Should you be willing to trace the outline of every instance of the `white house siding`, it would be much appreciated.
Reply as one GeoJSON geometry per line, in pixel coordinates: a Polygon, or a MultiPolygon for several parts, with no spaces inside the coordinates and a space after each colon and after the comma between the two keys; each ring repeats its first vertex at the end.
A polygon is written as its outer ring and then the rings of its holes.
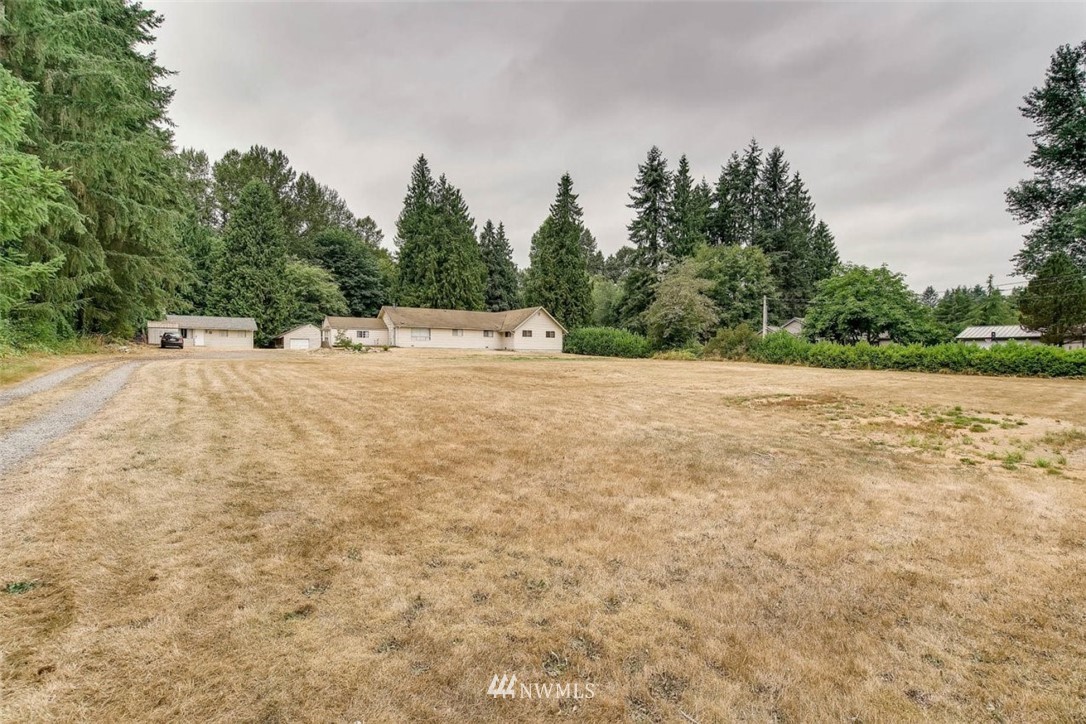
{"type": "Polygon", "coordinates": [[[152,323],[148,323],[147,328],[147,343],[156,346],[160,344],[162,335],[167,332],[171,332],[175,334],[180,334],[179,328],[174,325],[156,325],[152,323]]]}
{"type": "Polygon", "coordinates": [[[304,325],[283,335],[283,348],[287,350],[296,349],[318,349],[321,345],[321,330],[314,325],[304,325]],[[301,340],[305,342],[305,347],[297,347],[294,343],[295,340],[301,340]]]}
{"type": "Polygon", "coordinates": [[[323,331],[324,339],[330,346],[334,346],[340,335],[345,336],[352,344],[360,344],[372,346],[383,346],[389,344],[389,335],[387,330],[365,329],[361,330],[355,329],[329,329],[323,331]],[[366,337],[360,337],[358,332],[366,332],[366,337]]]}
{"type": "Polygon", "coordinates": [[[513,336],[505,339],[505,348],[520,351],[544,351],[561,352],[563,347],[563,331],[552,319],[549,315],[541,311],[537,311],[514,331],[513,336]],[[548,338],[546,332],[553,332],[555,336],[548,338]],[[525,331],[531,331],[531,337],[524,336],[525,331]]]}
{"type": "Polygon", "coordinates": [[[198,338],[198,333],[203,332],[204,347],[219,349],[253,349],[253,332],[241,330],[194,330],[190,330],[186,345],[190,344],[194,338],[198,338]]]}
{"type": "Polygon", "coordinates": [[[395,346],[409,348],[478,349],[501,349],[503,340],[500,332],[494,331],[492,337],[485,337],[483,330],[462,330],[462,336],[453,336],[453,329],[429,328],[430,340],[412,339],[412,327],[396,327],[394,332],[395,346]]]}

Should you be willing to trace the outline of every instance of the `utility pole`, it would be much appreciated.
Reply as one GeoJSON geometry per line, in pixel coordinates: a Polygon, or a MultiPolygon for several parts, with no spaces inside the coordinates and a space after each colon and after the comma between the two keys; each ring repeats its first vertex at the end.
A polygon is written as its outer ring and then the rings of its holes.
{"type": "Polygon", "coordinates": [[[766,337],[768,330],[768,317],[767,296],[763,294],[762,307],[762,328],[761,337],[766,337]]]}

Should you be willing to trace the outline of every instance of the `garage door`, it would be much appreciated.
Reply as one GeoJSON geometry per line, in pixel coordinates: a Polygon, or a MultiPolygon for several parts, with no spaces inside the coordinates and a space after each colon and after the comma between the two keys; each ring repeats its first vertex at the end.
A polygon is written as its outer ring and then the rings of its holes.
{"type": "Polygon", "coordinates": [[[310,343],[309,339],[289,339],[289,349],[296,350],[305,350],[309,349],[310,343]]]}

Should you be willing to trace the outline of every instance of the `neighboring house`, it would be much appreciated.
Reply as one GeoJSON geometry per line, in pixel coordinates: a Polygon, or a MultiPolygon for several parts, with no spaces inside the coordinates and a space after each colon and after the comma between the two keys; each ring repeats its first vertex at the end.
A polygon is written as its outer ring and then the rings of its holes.
{"type": "Polygon", "coordinates": [[[384,306],[377,316],[387,327],[390,345],[401,347],[473,349],[498,349],[524,351],[562,351],[565,328],[544,308],[536,307],[499,312],[487,312],[384,306]]]}
{"type": "Polygon", "coordinates": [[[377,318],[339,317],[327,316],[324,320],[321,329],[321,343],[325,346],[334,346],[338,340],[342,338],[354,344],[382,346],[390,344],[389,339],[389,331],[384,321],[377,318]]]}
{"type": "Polygon", "coordinates": [[[157,346],[163,333],[172,332],[180,335],[185,341],[185,347],[203,347],[223,349],[252,349],[254,345],[254,333],[257,328],[255,320],[251,318],[198,316],[186,315],[167,315],[163,321],[147,321],[147,343],[157,346]]]}
{"type": "Polygon", "coordinates": [[[987,348],[997,344],[1013,341],[1026,344],[1040,344],[1041,333],[1037,331],[1030,331],[1019,325],[1004,325],[1000,326],[973,326],[965,329],[957,335],[956,341],[987,348]]]}
{"type": "Polygon", "coordinates": [[[305,324],[289,330],[274,338],[273,343],[275,347],[290,350],[305,350],[316,349],[321,346],[322,338],[321,330],[313,324],[305,324]]]}

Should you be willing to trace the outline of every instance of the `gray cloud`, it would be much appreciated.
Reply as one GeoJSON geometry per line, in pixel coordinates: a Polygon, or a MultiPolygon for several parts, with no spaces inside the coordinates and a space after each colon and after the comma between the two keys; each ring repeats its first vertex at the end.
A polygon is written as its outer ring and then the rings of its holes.
{"type": "Polygon", "coordinates": [[[156,47],[164,65],[178,72],[173,112],[179,144],[204,148],[212,157],[257,143],[284,149],[296,167],[339,189],[357,213],[372,215],[391,238],[412,162],[420,152],[462,189],[477,220],[502,219],[510,232],[518,264],[526,263],[531,234],[546,215],[559,174],[571,171],[590,226],[608,253],[625,243],[628,189],[649,145],[658,144],[673,161],[686,152],[696,173],[714,180],[727,156],[754,136],[765,146],[780,145],[810,186],[819,213],[833,228],[844,259],[903,270],[914,287],[981,282],[989,273],[1007,279],[1022,231],[1005,212],[1002,192],[1025,174],[1029,127],[1016,110],[1024,94],[1040,81],[1056,45],[1079,41],[1086,12],[1080,5],[570,4],[457,4],[243,3],[200,4],[151,2],[167,18],[156,47]]]}

